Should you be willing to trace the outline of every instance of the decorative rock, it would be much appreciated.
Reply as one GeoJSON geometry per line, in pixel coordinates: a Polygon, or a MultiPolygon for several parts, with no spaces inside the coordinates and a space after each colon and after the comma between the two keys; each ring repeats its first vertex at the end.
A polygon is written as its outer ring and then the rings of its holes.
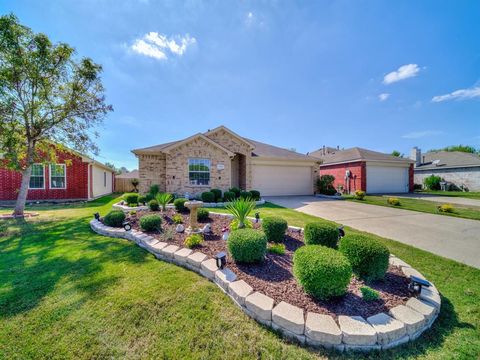
{"type": "Polygon", "coordinates": [[[236,279],[236,275],[230,269],[226,268],[222,269],[220,269],[215,272],[215,282],[219,285],[226,291],[228,291],[229,284],[235,281],[236,279]]]}
{"type": "Polygon", "coordinates": [[[440,295],[436,292],[426,288],[422,288],[421,292],[419,296],[420,299],[425,301],[429,303],[433,306],[436,307],[437,311],[440,309],[441,304],[441,300],[440,295]]]}
{"type": "Polygon", "coordinates": [[[252,287],[247,284],[244,280],[240,280],[231,283],[230,282],[228,291],[229,293],[232,297],[240,306],[244,306],[245,304],[245,298],[253,292],[253,291],[252,287]]]}
{"type": "Polygon", "coordinates": [[[342,332],[343,332],[343,342],[348,345],[359,345],[363,346],[370,345],[375,345],[377,340],[377,334],[373,327],[365,321],[365,319],[360,316],[346,316],[342,315],[337,318],[342,332]]]}
{"type": "Polygon", "coordinates": [[[425,322],[425,317],[421,314],[417,312],[409,307],[403,305],[399,305],[389,310],[389,313],[396,319],[404,323],[408,334],[411,335],[417,332],[421,328],[422,328],[425,322]]]}
{"type": "Polygon", "coordinates": [[[218,269],[215,259],[208,259],[210,260],[206,260],[201,263],[201,274],[210,279],[213,280],[215,279],[215,273],[218,269]]]}
{"type": "Polygon", "coordinates": [[[332,317],[328,315],[319,314],[308,311],[305,324],[305,334],[307,337],[307,344],[311,339],[314,345],[321,343],[327,345],[337,345],[341,344],[342,340],[342,333],[340,329],[332,317]]]}
{"type": "Polygon", "coordinates": [[[282,301],[272,310],[272,319],[273,323],[288,331],[301,336],[304,332],[305,325],[304,314],[303,310],[297,307],[282,301]]]}
{"type": "Polygon", "coordinates": [[[195,252],[187,257],[187,263],[193,267],[196,268],[200,269],[201,265],[201,263],[207,259],[207,255],[204,254],[200,252],[195,252]]]}
{"type": "Polygon", "coordinates": [[[391,342],[396,341],[402,338],[406,335],[406,327],[402,322],[392,318],[384,313],[380,313],[370,317],[366,319],[372,325],[374,329],[377,333],[378,343],[382,345],[385,345],[391,342]]]}
{"type": "Polygon", "coordinates": [[[245,306],[252,314],[257,320],[263,321],[270,322],[272,318],[272,311],[274,303],[273,299],[259,292],[254,293],[249,295],[245,300],[245,306]]]}
{"type": "Polygon", "coordinates": [[[178,224],[176,227],[176,232],[179,233],[183,233],[185,230],[185,226],[182,224],[178,224]]]}
{"type": "Polygon", "coordinates": [[[174,253],[179,249],[179,247],[175,245],[168,245],[161,250],[162,254],[163,255],[168,258],[173,258],[174,253]]]}
{"type": "Polygon", "coordinates": [[[420,300],[416,298],[411,298],[407,301],[406,306],[408,307],[423,315],[425,318],[427,323],[430,323],[434,318],[436,312],[436,308],[433,306],[424,301],[420,300]]]}
{"type": "Polygon", "coordinates": [[[202,233],[206,234],[210,234],[212,232],[211,225],[212,224],[208,223],[201,229],[202,233]]]}
{"type": "Polygon", "coordinates": [[[178,262],[182,264],[185,264],[187,261],[188,256],[192,253],[192,250],[187,248],[183,248],[174,253],[174,259],[178,262]]]}
{"type": "Polygon", "coordinates": [[[414,269],[410,267],[407,267],[403,266],[402,269],[402,271],[406,277],[410,278],[412,275],[424,280],[426,280],[426,279],[421,273],[414,269]]]}
{"type": "Polygon", "coordinates": [[[390,264],[394,266],[403,267],[412,267],[409,264],[398,258],[394,256],[391,256],[389,259],[390,264]]]}

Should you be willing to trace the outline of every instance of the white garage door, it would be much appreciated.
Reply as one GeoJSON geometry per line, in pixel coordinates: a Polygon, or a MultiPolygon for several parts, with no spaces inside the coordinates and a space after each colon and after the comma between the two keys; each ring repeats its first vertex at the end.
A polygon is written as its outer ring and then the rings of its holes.
{"type": "Polygon", "coordinates": [[[408,172],[408,168],[403,167],[381,166],[373,166],[367,164],[367,193],[403,193],[408,192],[409,188],[408,172]]]}
{"type": "Polygon", "coordinates": [[[252,167],[252,188],[260,191],[262,195],[269,196],[294,195],[310,195],[313,193],[312,174],[312,169],[310,166],[260,165],[254,165],[252,167]]]}

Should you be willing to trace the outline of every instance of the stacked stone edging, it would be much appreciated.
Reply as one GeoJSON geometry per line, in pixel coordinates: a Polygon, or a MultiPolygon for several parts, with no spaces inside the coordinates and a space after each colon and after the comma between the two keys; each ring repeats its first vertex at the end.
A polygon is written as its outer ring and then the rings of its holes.
{"type": "MultiPolygon", "coordinates": [[[[274,306],[274,300],[261,292],[256,292],[243,280],[238,280],[235,274],[228,268],[218,269],[215,260],[200,252],[159,241],[151,236],[137,230],[126,231],[121,228],[111,228],[94,219],[90,223],[92,230],[102,235],[126,239],[135,242],[159,259],[176,264],[196,272],[212,281],[238,305],[245,313],[259,322],[280,332],[286,337],[294,340],[303,345],[318,347],[333,348],[340,351],[347,350],[365,351],[389,349],[416,339],[433,324],[439,313],[441,302],[439,292],[433,285],[428,289],[424,289],[418,298],[410,298],[405,305],[400,305],[390,310],[388,314],[380,313],[365,319],[360,316],[338,316],[338,323],[329,315],[306,312],[300,308],[282,301],[274,306]]],[[[401,267],[405,275],[415,270],[409,265],[391,254],[390,264],[401,267]]],[[[298,232],[303,229],[294,227],[298,232]]]]}

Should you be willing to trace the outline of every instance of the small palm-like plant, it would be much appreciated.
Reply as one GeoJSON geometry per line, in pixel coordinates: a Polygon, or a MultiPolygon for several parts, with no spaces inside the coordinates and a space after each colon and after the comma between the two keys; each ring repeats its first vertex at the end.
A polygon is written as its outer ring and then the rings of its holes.
{"type": "Polygon", "coordinates": [[[160,205],[162,209],[162,211],[165,211],[167,205],[173,198],[172,194],[168,193],[160,193],[156,195],[156,199],[157,201],[160,205]]]}
{"type": "Polygon", "coordinates": [[[226,209],[234,216],[234,218],[231,223],[231,229],[234,230],[248,227],[249,228],[253,227],[252,223],[246,218],[255,208],[255,201],[248,197],[249,198],[241,198],[234,200],[226,205],[226,209]]]}

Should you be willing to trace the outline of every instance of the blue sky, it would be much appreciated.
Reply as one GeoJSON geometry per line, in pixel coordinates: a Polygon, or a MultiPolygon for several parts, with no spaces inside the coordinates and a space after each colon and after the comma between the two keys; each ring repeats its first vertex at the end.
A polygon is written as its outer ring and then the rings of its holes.
{"type": "Polygon", "coordinates": [[[1,13],[14,12],[26,26],[49,35],[53,40],[66,42],[75,47],[81,56],[88,56],[104,66],[103,76],[108,101],[116,110],[107,117],[98,140],[101,150],[98,160],[114,162],[117,166],[137,167],[137,162],[130,150],[182,138],[223,124],[246,137],[302,152],[312,151],[324,145],[346,147],[358,146],[386,152],[396,149],[408,154],[411,147],[417,145],[425,150],[461,143],[480,147],[480,2],[476,1],[303,1],[121,1],[117,0],[39,1],[3,0],[0,4],[1,13]]]}

